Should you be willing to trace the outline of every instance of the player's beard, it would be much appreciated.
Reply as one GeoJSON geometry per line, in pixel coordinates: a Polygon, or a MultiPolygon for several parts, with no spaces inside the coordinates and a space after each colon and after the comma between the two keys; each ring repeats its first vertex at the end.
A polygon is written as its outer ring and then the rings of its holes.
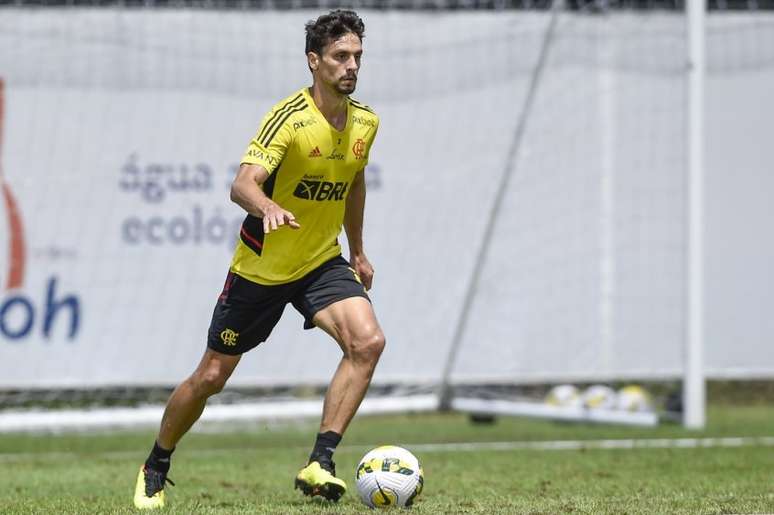
{"type": "Polygon", "coordinates": [[[357,81],[357,77],[353,77],[351,81],[345,81],[344,78],[337,82],[336,89],[340,94],[345,95],[349,95],[355,91],[357,81]]]}

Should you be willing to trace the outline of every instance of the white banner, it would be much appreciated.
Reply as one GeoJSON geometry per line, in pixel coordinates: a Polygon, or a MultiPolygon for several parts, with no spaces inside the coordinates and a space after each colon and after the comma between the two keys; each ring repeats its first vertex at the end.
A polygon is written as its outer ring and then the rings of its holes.
{"type": "MultiPolygon", "coordinates": [[[[17,265],[25,267],[21,285],[3,292],[0,355],[0,387],[67,386],[122,384],[174,384],[191,372],[205,348],[207,326],[224,279],[243,212],[228,200],[230,183],[242,153],[264,113],[275,101],[310,80],[303,56],[303,24],[313,13],[233,15],[220,13],[87,11],[10,11],[1,21],[5,78],[2,174],[20,209],[25,255],[22,263],[0,261],[2,273],[17,265]],[[270,49],[253,48],[223,32],[228,28],[236,34],[271,34],[270,49]]],[[[366,249],[377,270],[372,298],[389,341],[376,381],[437,381],[485,218],[486,201],[495,185],[482,174],[502,169],[503,152],[515,124],[515,116],[491,120],[514,83],[499,82],[409,102],[394,102],[377,93],[390,63],[375,58],[362,69],[360,100],[373,105],[383,120],[367,173],[366,249]],[[471,201],[480,207],[475,213],[460,209],[471,201]]],[[[267,384],[327,381],[341,356],[336,344],[319,331],[301,331],[302,319],[289,308],[272,337],[244,359],[232,383],[267,384]]],[[[393,35],[379,28],[387,18],[370,14],[366,50],[384,54],[393,35]]],[[[410,75],[404,75],[411,90],[423,89],[410,75]]],[[[13,246],[4,233],[3,249],[13,246]]],[[[0,227],[9,227],[6,210],[0,227]]],[[[459,20],[449,19],[449,31],[459,20]]]]}
{"type": "MultiPolygon", "coordinates": [[[[0,162],[4,192],[0,232],[0,388],[175,384],[192,371],[204,350],[211,313],[221,289],[243,212],[229,201],[229,186],[242,152],[268,107],[310,80],[303,55],[303,23],[318,13],[5,9],[0,24],[0,72],[4,81],[0,127],[0,162]]],[[[538,378],[679,375],[682,331],[681,148],[682,80],[671,49],[654,73],[632,76],[626,68],[606,77],[596,65],[577,66],[578,56],[612,61],[637,55],[653,71],[649,50],[636,51],[647,37],[661,38],[661,29],[678,31],[678,18],[627,16],[622,29],[640,27],[642,37],[609,56],[588,32],[606,34],[593,20],[563,27],[523,144],[512,184],[454,374],[458,380],[534,380],[538,378]],[[609,104],[610,83],[624,91],[609,104]],[[611,191],[609,180],[611,161],[616,177],[611,191]],[[600,222],[600,216],[617,217],[613,223],[600,222]]],[[[504,169],[526,90],[548,18],[546,13],[482,13],[459,15],[366,12],[367,36],[357,98],[375,109],[383,121],[369,164],[365,248],[377,271],[371,296],[388,341],[375,381],[439,381],[499,179],[504,169]]],[[[336,344],[319,331],[301,331],[302,319],[289,308],[270,339],[243,358],[232,384],[322,383],[328,380],[340,357],[336,344]]]]}

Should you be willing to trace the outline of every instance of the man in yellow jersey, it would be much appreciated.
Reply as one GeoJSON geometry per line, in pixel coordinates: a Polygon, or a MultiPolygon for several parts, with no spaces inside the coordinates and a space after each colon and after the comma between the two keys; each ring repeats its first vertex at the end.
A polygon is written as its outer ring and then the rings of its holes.
{"type": "Polygon", "coordinates": [[[295,478],[295,486],[308,496],[319,495],[336,502],[346,491],[346,484],[336,476],[332,455],[366,392],[385,341],[366,292],[371,287],[374,271],[363,250],[362,232],[365,191],[364,171],[380,120],[371,109],[348,96],[355,90],[362,55],[363,23],[354,11],[336,10],[306,24],[306,56],[313,79],[312,88],[304,88],[275,105],[264,118],[254,138],[250,142],[232,186],[231,199],[247,212],[223,291],[218,298],[208,334],[208,347],[196,370],[170,395],[154,447],[138,475],[134,501],[138,509],[164,507],[164,491],[172,450],[203,412],[207,398],[221,390],[244,353],[266,340],[289,302],[305,317],[304,328],[319,327],[336,340],[344,354],[326,393],[319,433],[308,462],[295,478]],[[350,249],[350,261],[344,259],[337,239],[344,226],[350,249]]]}

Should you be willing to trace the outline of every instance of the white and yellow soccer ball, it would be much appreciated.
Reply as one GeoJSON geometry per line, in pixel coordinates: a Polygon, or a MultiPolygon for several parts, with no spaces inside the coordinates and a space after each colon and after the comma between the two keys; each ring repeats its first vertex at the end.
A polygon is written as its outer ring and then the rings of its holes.
{"type": "Polygon", "coordinates": [[[596,385],[591,385],[583,392],[582,397],[583,406],[588,409],[603,410],[612,410],[616,408],[617,400],[617,393],[611,387],[604,385],[598,384],[596,385]]]}
{"type": "Polygon", "coordinates": [[[571,407],[576,408],[581,406],[581,400],[580,393],[577,387],[571,384],[560,384],[551,388],[545,399],[545,403],[551,406],[560,407],[571,407]]]}
{"type": "Polygon", "coordinates": [[[620,389],[617,395],[617,409],[629,412],[644,412],[646,413],[654,411],[654,405],[651,395],[642,387],[638,385],[629,385],[620,389]]]}
{"type": "Polygon", "coordinates": [[[360,498],[364,504],[372,508],[391,507],[391,506],[406,507],[411,506],[424,487],[423,471],[419,462],[413,454],[404,448],[389,445],[375,448],[367,453],[361,460],[356,470],[356,485],[360,498]]]}

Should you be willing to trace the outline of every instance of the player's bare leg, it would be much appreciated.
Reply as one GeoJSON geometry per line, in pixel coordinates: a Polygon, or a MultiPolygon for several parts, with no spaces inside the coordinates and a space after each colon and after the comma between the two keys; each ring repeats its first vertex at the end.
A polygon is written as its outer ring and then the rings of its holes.
{"type": "Polygon", "coordinates": [[[320,432],[332,431],[343,435],[366,393],[376,366],[385,344],[385,339],[377,321],[370,302],[363,297],[351,297],[335,303],[318,312],[314,318],[314,323],[333,337],[339,344],[343,352],[343,356],[328,388],[324,404],[320,432]]]}
{"type": "Polygon", "coordinates": [[[173,449],[182,437],[201,416],[207,400],[211,396],[220,392],[240,360],[241,355],[225,355],[207,348],[196,370],[173,391],[167,403],[162,419],[157,442],[159,446],[165,449],[173,449]]]}
{"type": "Polygon", "coordinates": [[[221,391],[240,359],[240,355],[232,356],[219,353],[208,349],[193,374],[179,385],[173,392],[168,401],[162,420],[158,437],[153,449],[138,475],[134,499],[135,506],[140,509],[153,509],[165,507],[164,488],[166,482],[172,482],[166,478],[170,465],[171,454],[176,445],[183,436],[199,418],[209,397],[221,391]]]}
{"type": "Polygon", "coordinates": [[[346,490],[346,484],[335,476],[335,466],[332,460],[332,454],[358,408],[368,388],[375,368],[385,344],[385,339],[369,301],[361,297],[352,297],[337,302],[318,312],[314,318],[314,323],[333,337],[339,344],[343,352],[343,356],[328,388],[324,403],[320,431],[308,465],[298,475],[295,485],[307,495],[321,495],[332,500],[338,500],[346,490]]]}

